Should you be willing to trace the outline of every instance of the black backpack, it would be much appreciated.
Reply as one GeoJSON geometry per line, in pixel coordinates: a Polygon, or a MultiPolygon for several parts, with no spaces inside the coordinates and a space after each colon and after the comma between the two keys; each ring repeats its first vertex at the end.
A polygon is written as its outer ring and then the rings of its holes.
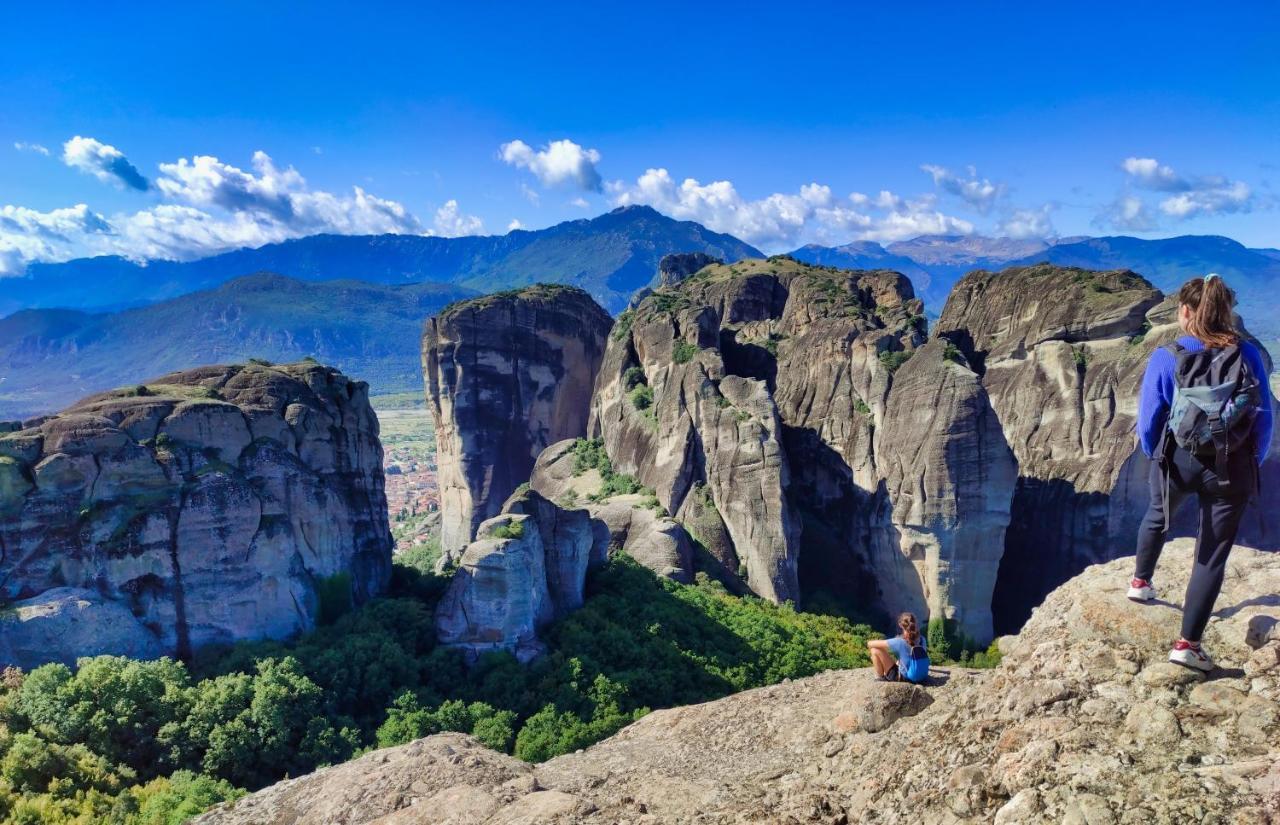
{"type": "Polygon", "coordinates": [[[1240,345],[1191,351],[1175,342],[1166,348],[1175,356],[1175,389],[1168,420],[1167,435],[1174,444],[1199,458],[1213,460],[1220,485],[1230,485],[1229,461],[1231,453],[1249,449],[1253,435],[1253,427],[1262,405],[1261,384],[1249,368],[1240,345]]]}

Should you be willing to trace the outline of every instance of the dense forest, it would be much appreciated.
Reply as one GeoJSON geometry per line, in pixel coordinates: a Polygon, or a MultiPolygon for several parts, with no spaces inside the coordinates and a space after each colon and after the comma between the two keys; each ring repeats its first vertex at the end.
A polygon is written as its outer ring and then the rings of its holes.
{"type": "Polygon", "coordinates": [[[179,823],[217,802],[326,764],[344,761],[370,748],[396,745],[440,731],[466,731],[492,747],[535,762],[590,745],[655,708],[705,701],[730,693],[830,669],[865,666],[869,627],[844,617],[801,612],[751,597],[736,597],[702,575],[690,586],[658,578],[623,555],[590,576],[586,606],[545,630],[548,654],[525,666],[506,653],[488,654],[468,668],[458,652],[434,644],[433,609],[448,581],[431,573],[432,548],[423,546],[397,556],[391,594],[354,611],[335,597],[323,605],[323,626],[292,643],[258,642],[202,651],[191,663],[99,657],[80,660],[76,669],[53,663],[25,673],[7,669],[0,684],[0,823],[114,823],[140,825],[179,823]]]}

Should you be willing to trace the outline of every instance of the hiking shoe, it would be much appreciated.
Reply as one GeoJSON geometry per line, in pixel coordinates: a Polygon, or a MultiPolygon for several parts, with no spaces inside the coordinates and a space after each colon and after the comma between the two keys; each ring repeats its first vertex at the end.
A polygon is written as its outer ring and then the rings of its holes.
{"type": "Polygon", "coordinates": [[[1131,578],[1127,595],[1128,599],[1137,602],[1148,602],[1154,599],[1156,594],[1151,581],[1136,578],[1131,578]]]}
{"type": "Polygon", "coordinates": [[[1205,672],[1212,671],[1216,665],[1199,644],[1194,644],[1185,640],[1180,639],[1175,644],[1169,655],[1169,661],[1187,667],[1205,672]]]}
{"type": "Polygon", "coordinates": [[[898,666],[895,664],[886,674],[878,677],[878,681],[887,682],[895,682],[900,681],[898,666]]]}

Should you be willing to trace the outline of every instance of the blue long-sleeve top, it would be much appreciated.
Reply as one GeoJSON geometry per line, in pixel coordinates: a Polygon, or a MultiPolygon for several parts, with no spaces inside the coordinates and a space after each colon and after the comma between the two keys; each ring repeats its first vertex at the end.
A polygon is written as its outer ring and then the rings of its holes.
{"type": "MultiPolygon", "coordinates": [[[[1165,428],[1174,393],[1176,360],[1172,352],[1161,346],[1151,354],[1144,376],[1139,400],[1137,429],[1142,450],[1149,457],[1153,457],[1165,428]]],[[[1275,402],[1271,393],[1266,365],[1258,348],[1248,341],[1241,341],[1241,347],[1243,356],[1249,368],[1261,384],[1262,406],[1254,425],[1255,451],[1260,463],[1267,457],[1273,435],[1275,402]]],[[[1189,351],[1202,351],[1205,345],[1198,339],[1190,335],[1179,337],[1178,343],[1189,351]]]]}

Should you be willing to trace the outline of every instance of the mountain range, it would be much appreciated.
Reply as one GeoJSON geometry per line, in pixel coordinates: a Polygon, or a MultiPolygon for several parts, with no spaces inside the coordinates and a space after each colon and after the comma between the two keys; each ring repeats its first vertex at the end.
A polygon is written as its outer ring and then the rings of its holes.
{"type": "Polygon", "coordinates": [[[220,254],[189,262],[161,261],[135,262],[111,255],[53,264],[31,264],[23,277],[6,280],[0,299],[0,315],[24,308],[117,309],[161,300],[220,285],[234,277],[266,270],[308,282],[347,279],[390,285],[423,282],[449,283],[487,293],[542,282],[557,282],[582,287],[611,312],[622,311],[633,292],[649,283],[663,254],[698,250],[726,260],[764,256],[759,250],[731,236],[713,232],[694,222],[673,220],[646,206],[622,207],[595,218],[570,221],[537,231],[516,230],[502,236],[467,236],[454,238],[408,235],[349,236],[324,234],[220,254]]]}
{"type": "MultiPolygon", "coordinates": [[[[753,246],[690,221],[676,221],[646,206],[632,206],[535,231],[516,230],[506,235],[447,238],[398,235],[358,236],[319,235],[185,262],[157,261],[139,263],[112,256],[30,266],[23,277],[0,280],[0,326],[0,419],[53,411],[86,393],[114,387],[136,377],[248,357],[285,361],[311,355],[369,382],[376,393],[419,390],[418,343],[422,321],[454,299],[541,282],[579,285],[612,313],[621,311],[634,291],[653,282],[660,257],[671,252],[699,251],[731,261],[765,255],[753,246]]],[[[1240,309],[1252,330],[1266,341],[1280,340],[1280,249],[1252,249],[1220,236],[1183,236],[1152,241],[1122,236],[1047,240],[937,234],[886,244],[860,241],[838,246],[806,245],[789,253],[799,261],[848,268],[892,269],[908,275],[929,316],[937,318],[955,281],[973,269],[995,270],[1044,261],[1093,269],[1132,269],[1168,293],[1192,275],[1218,271],[1239,291],[1240,309]]]]}
{"type": "Polygon", "coordinates": [[[832,247],[807,245],[790,253],[800,261],[846,268],[892,268],[910,277],[931,316],[939,314],[952,287],[963,274],[976,269],[993,270],[1045,262],[1098,270],[1128,269],[1142,275],[1166,293],[1175,291],[1187,278],[1217,271],[1237,290],[1241,313],[1262,338],[1280,338],[1280,302],[1274,301],[1275,290],[1280,287],[1280,252],[1272,249],[1251,249],[1222,236],[1186,236],[1149,240],[1124,236],[1063,238],[1049,241],[950,235],[926,236],[885,245],[865,241],[832,247]]]}
{"type": "Polygon", "coordinates": [[[92,313],[68,309],[20,311],[0,320],[0,420],[27,417],[60,409],[84,395],[203,364],[244,362],[251,358],[290,363],[308,355],[369,382],[378,392],[422,391],[418,344],[423,320],[454,301],[477,294],[461,286],[431,283],[392,286],[348,280],[309,283],[268,272],[236,278],[214,289],[200,291],[155,304],[112,313],[92,313]]]}

